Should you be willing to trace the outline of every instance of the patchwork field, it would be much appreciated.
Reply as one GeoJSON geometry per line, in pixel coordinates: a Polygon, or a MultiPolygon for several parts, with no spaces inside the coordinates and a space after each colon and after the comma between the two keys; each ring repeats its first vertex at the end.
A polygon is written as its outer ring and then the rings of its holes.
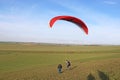
{"type": "Polygon", "coordinates": [[[0,80],[120,80],[120,46],[86,46],[68,45],[56,45],[44,44],[24,43],[0,43],[0,80]],[[67,70],[66,67],[65,61],[66,59],[70,60],[72,64],[72,65],[70,70],[67,70]],[[63,66],[62,72],[60,75],[57,71],[57,66],[60,62],[63,66]]]}

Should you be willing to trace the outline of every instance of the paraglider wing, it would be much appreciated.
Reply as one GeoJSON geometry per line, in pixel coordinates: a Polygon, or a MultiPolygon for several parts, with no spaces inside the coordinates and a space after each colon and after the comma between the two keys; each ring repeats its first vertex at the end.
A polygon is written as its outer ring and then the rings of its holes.
{"type": "Polygon", "coordinates": [[[73,23],[77,25],[84,30],[85,33],[88,34],[88,29],[85,23],[81,20],[75,17],[69,16],[57,16],[51,19],[49,24],[52,29],[53,24],[58,20],[65,20],[73,23]]]}

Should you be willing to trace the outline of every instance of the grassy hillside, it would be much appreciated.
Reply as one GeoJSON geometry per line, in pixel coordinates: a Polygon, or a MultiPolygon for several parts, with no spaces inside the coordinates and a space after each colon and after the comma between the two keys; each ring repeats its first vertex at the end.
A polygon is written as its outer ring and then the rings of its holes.
{"type": "Polygon", "coordinates": [[[23,43],[0,43],[0,80],[120,80],[120,55],[120,46],[81,46],[71,45],[73,46],[67,45],[53,45],[43,44],[23,43]],[[72,62],[71,70],[66,70],[65,60],[68,59],[72,62]],[[57,71],[57,66],[60,62],[63,66],[63,72],[62,74],[58,74],[57,71]]]}

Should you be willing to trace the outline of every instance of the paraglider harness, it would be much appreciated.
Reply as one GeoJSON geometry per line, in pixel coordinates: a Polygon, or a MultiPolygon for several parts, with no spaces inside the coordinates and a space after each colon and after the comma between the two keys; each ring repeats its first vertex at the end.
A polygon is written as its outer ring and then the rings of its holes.
{"type": "Polygon", "coordinates": [[[57,68],[58,68],[58,72],[61,73],[62,71],[62,65],[60,63],[57,68]]]}
{"type": "Polygon", "coordinates": [[[67,62],[67,67],[68,69],[71,65],[71,64],[68,60],[67,62]]]}

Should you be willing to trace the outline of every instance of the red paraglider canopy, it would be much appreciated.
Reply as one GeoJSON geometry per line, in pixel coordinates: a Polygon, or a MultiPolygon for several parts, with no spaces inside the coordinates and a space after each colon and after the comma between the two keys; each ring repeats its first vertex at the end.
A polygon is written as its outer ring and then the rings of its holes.
{"type": "Polygon", "coordinates": [[[85,33],[88,34],[88,29],[85,23],[81,20],[75,17],[71,16],[57,16],[51,19],[49,24],[52,29],[53,24],[58,20],[65,20],[73,23],[77,25],[84,30],[85,33]]]}

